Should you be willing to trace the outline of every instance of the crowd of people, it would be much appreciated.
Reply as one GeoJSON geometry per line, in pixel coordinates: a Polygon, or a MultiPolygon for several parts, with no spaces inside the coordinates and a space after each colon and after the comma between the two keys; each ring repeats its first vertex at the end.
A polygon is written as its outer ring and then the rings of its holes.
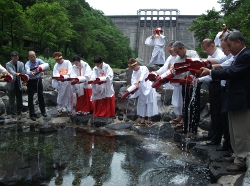
{"type": "MultiPolygon", "coordinates": [[[[115,94],[113,86],[113,71],[109,65],[104,62],[100,56],[95,56],[94,59],[95,66],[93,69],[77,55],[73,56],[73,66],[71,61],[64,59],[61,52],[54,52],[53,57],[56,62],[53,68],[52,83],[52,87],[58,90],[57,101],[57,116],[61,116],[64,110],[66,110],[68,116],[72,116],[74,109],[78,115],[86,115],[92,113],[96,117],[115,117],[115,94]],[[74,108],[74,101],[73,96],[74,92],[76,96],[76,104],[74,108]]],[[[14,121],[21,120],[23,107],[23,93],[22,89],[23,83],[27,83],[28,103],[29,115],[31,120],[35,121],[39,117],[34,108],[34,94],[37,93],[39,109],[43,117],[47,117],[47,115],[43,93],[43,85],[41,75],[43,72],[49,69],[49,64],[36,57],[35,51],[28,51],[28,60],[25,64],[19,60],[19,54],[16,50],[11,53],[11,60],[6,63],[6,68],[0,66],[0,71],[2,74],[0,81],[4,81],[7,82],[7,91],[9,99],[9,111],[14,121]]]]}
{"type": "MultiPolygon", "coordinates": [[[[203,67],[200,69],[201,73],[198,78],[188,71],[178,74],[174,74],[174,66],[186,61],[187,58],[200,59],[200,57],[196,51],[187,49],[185,44],[180,41],[172,41],[166,46],[170,55],[165,62],[164,52],[165,42],[162,29],[157,28],[152,35],[146,39],[145,44],[155,47],[150,61],[150,65],[156,65],[160,67],[156,72],[150,72],[146,66],[140,66],[136,59],[132,58],[128,60],[127,65],[132,71],[131,84],[136,88],[130,98],[138,98],[137,107],[137,113],[140,117],[139,126],[152,126],[151,117],[158,114],[157,97],[157,93],[153,85],[154,82],[146,80],[150,73],[154,73],[157,81],[172,73],[172,79],[181,79],[191,75],[192,79],[192,84],[171,83],[171,81],[165,81],[162,85],[166,88],[173,88],[172,103],[176,117],[168,123],[179,127],[176,133],[184,133],[189,137],[196,136],[200,118],[200,94],[201,84],[206,81],[209,85],[211,124],[207,139],[207,145],[216,145],[223,144],[217,151],[228,151],[225,155],[225,161],[233,163],[227,167],[227,171],[246,171],[246,156],[250,149],[250,126],[248,122],[250,118],[250,74],[248,70],[250,67],[250,52],[245,46],[245,39],[241,32],[237,31],[229,31],[226,25],[222,24],[222,32],[218,33],[215,39],[209,38],[205,38],[201,45],[202,50],[208,55],[205,61],[211,64],[210,69],[203,67]],[[222,136],[224,137],[224,142],[222,143],[222,136]]],[[[114,74],[112,68],[99,56],[95,56],[93,60],[95,66],[93,69],[77,55],[73,56],[72,61],[64,59],[61,52],[56,52],[52,55],[56,62],[53,69],[52,82],[52,87],[58,90],[57,103],[57,115],[61,116],[65,108],[69,117],[72,116],[73,108],[78,115],[85,115],[91,113],[96,117],[115,117],[115,92],[113,86],[113,78],[114,74]],[[73,96],[74,92],[76,95],[76,105],[74,109],[73,96]]],[[[34,109],[33,97],[37,92],[40,111],[43,117],[47,117],[43,92],[43,86],[41,76],[41,72],[48,69],[48,64],[37,58],[34,51],[29,51],[28,56],[29,60],[25,64],[19,60],[19,53],[14,50],[11,54],[11,61],[7,62],[6,69],[0,65],[0,71],[5,74],[9,99],[10,111],[14,118],[20,119],[23,104],[22,95],[22,82],[27,82],[28,96],[28,104],[30,119],[35,121],[38,117],[34,109]]]]}
{"type": "MultiPolygon", "coordinates": [[[[169,58],[163,66],[155,73],[160,76],[170,69],[174,70],[174,66],[179,63],[184,62],[188,58],[198,58],[198,60],[209,62],[211,68],[205,67],[200,68],[201,74],[197,78],[190,72],[186,72],[170,77],[173,79],[183,78],[190,74],[193,78],[192,85],[187,83],[183,85],[171,83],[174,87],[172,99],[172,103],[174,107],[176,118],[168,122],[182,128],[175,131],[179,133],[185,133],[189,137],[197,135],[197,129],[200,119],[200,89],[203,82],[207,82],[209,89],[209,94],[211,123],[208,135],[203,137],[208,140],[206,145],[221,145],[216,151],[228,151],[223,155],[225,161],[233,163],[227,167],[227,171],[232,172],[246,171],[246,157],[248,152],[250,152],[250,127],[249,123],[250,103],[250,81],[249,77],[250,59],[250,52],[245,45],[245,39],[240,31],[230,31],[226,24],[222,24],[222,30],[215,38],[205,38],[201,44],[201,48],[208,57],[201,60],[196,51],[187,49],[182,41],[176,41],[168,45],[168,50],[170,54],[169,58]],[[169,62],[169,59],[173,59],[173,62],[169,62]],[[223,136],[224,141],[221,140],[223,136]]],[[[145,45],[151,38],[151,43],[154,43],[154,36],[147,38],[145,45]]],[[[159,59],[155,56],[155,50],[153,50],[151,59],[159,59]]]]}

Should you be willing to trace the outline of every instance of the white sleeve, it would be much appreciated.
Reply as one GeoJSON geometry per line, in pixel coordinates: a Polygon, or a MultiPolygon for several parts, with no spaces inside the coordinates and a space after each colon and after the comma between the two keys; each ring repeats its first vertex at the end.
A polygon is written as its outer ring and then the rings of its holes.
{"type": "Polygon", "coordinates": [[[153,40],[151,35],[150,37],[149,37],[145,40],[145,44],[149,46],[154,46],[155,45],[154,42],[154,38],[153,40]]]}
{"type": "Polygon", "coordinates": [[[6,73],[7,71],[1,64],[0,66],[0,72],[2,73],[6,73]]]}
{"type": "Polygon", "coordinates": [[[212,79],[210,75],[206,75],[208,76],[205,76],[198,78],[199,82],[208,82],[212,81],[212,79]]]}
{"type": "Polygon", "coordinates": [[[161,68],[157,70],[157,74],[160,75],[161,75],[167,71],[168,70],[169,62],[171,58],[171,56],[169,56],[164,64],[161,68]]]}

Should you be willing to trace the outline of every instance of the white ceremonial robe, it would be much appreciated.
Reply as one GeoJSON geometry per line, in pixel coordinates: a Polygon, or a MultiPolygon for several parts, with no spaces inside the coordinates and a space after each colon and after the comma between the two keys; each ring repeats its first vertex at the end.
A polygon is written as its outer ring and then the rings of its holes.
{"type": "MultiPolygon", "coordinates": [[[[65,107],[66,107],[68,111],[72,111],[73,107],[73,93],[71,83],[70,81],[64,81],[64,82],[53,79],[52,82],[52,87],[58,89],[58,94],[57,98],[58,110],[62,110],[64,106],[65,107]]],[[[64,60],[62,64],[55,63],[53,70],[53,76],[59,77],[60,75],[64,76],[65,79],[69,77],[71,77],[70,76],[72,69],[72,65],[70,61],[68,60],[64,60]]]]}
{"type": "MultiPolygon", "coordinates": [[[[174,56],[170,55],[167,59],[163,66],[158,70],[157,69],[157,74],[160,75],[164,74],[166,71],[172,67],[175,61],[176,56],[174,56]]],[[[167,83],[162,86],[166,89],[174,89],[174,87],[169,83],[167,83]]]]}
{"type": "Polygon", "coordinates": [[[160,37],[156,37],[152,39],[152,36],[149,37],[145,40],[145,44],[149,46],[154,46],[154,49],[153,49],[151,58],[149,63],[150,65],[159,64],[164,64],[165,62],[165,54],[164,50],[165,46],[165,38],[164,40],[165,36],[163,35],[158,36],[160,37]]]}
{"type": "Polygon", "coordinates": [[[0,73],[6,73],[7,71],[1,64],[0,67],[0,73]]]}
{"type": "Polygon", "coordinates": [[[75,65],[73,65],[71,74],[70,75],[71,78],[84,77],[88,78],[87,79],[87,81],[82,83],[72,85],[73,93],[77,93],[79,97],[80,96],[84,95],[84,89],[90,89],[92,88],[91,84],[88,84],[88,80],[90,79],[92,74],[92,70],[90,66],[85,62],[81,60],[80,62],[81,66],[79,67],[78,67],[75,65]]]}
{"type": "Polygon", "coordinates": [[[91,78],[91,80],[95,80],[98,77],[106,77],[106,83],[102,83],[101,85],[97,84],[93,84],[92,87],[92,95],[91,100],[99,100],[103,98],[109,97],[111,98],[114,94],[115,92],[113,86],[113,71],[109,65],[103,62],[102,68],[95,67],[93,68],[93,72],[91,78]]]}
{"type": "Polygon", "coordinates": [[[137,71],[133,71],[131,79],[131,84],[133,85],[139,78],[140,83],[139,84],[139,88],[135,93],[130,96],[130,98],[134,98],[138,97],[137,110],[137,115],[143,117],[147,116],[150,117],[155,115],[158,114],[157,98],[157,94],[155,89],[151,87],[152,83],[151,81],[145,81],[145,78],[148,76],[149,72],[147,67],[145,66],[140,66],[139,70],[137,71]]]}
{"type": "MultiPolygon", "coordinates": [[[[183,102],[182,95],[182,85],[177,84],[173,84],[168,83],[164,84],[164,88],[169,87],[166,89],[173,89],[172,98],[171,104],[174,106],[174,112],[178,117],[178,115],[182,115],[183,102]]],[[[163,67],[162,67],[157,71],[158,75],[162,75],[163,74],[172,66],[173,66],[176,58],[176,56],[172,56],[170,55],[166,61],[166,62],[163,67]]]]}

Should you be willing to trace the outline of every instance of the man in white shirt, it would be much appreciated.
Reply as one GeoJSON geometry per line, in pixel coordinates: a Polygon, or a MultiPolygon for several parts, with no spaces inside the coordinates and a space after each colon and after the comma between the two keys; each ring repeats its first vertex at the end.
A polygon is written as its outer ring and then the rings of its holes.
{"type": "Polygon", "coordinates": [[[220,49],[221,49],[220,40],[226,37],[226,34],[227,36],[229,32],[230,34],[230,31],[225,23],[224,25],[223,23],[222,27],[222,31],[217,34],[214,40],[215,46],[219,48],[220,49]]]}
{"type": "MultiPolygon", "coordinates": [[[[221,82],[219,81],[212,81],[211,77],[210,76],[206,76],[204,77],[198,78],[199,83],[200,82],[209,82],[209,89],[210,103],[211,121],[211,125],[209,130],[208,137],[211,141],[207,141],[207,145],[217,145],[221,143],[222,133],[222,122],[221,109],[222,105],[221,94],[221,82]]],[[[208,38],[204,39],[201,45],[201,46],[203,50],[208,56],[208,60],[211,58],[225,58],[226,60],[226,57],[222,51],[217,47],[216,48],[214,41],[211,39],[208,38]]]]}
{"type": "MultiPolygon", "coordinates": [[[[183,129],[180,129],[175,132],[182,133],[188,133],[188,137],[190,137],[196,135],[199,122],[200,118],[200,84],[198,84],[196,89],[195,92],[195,97],[196,98],[192,99],[193,91],[192,87],[191,89],[185,85],[182,86],[183,109],[183,121],[184,121],[183,125],[183,129]],[[190,104],[191,98],[192,100],[192,104],[190,104]]],[[[175,63],[185,62],[186,58],[199,58],[199,56],[196,51],[192,50],[187,50],[187,49],[184,44],[180,41],[176,41],[172,46],[173,50],[177,55],[175,59],[175,63]]],[[[177,75],[172,79],[178,79],[190,74],[190,72],[186,72],[179,75],[177,75]]]]}

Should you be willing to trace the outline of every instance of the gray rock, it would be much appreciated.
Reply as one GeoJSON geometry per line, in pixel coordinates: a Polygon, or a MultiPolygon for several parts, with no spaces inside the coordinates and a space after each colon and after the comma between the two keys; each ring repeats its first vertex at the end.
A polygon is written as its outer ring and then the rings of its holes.
{"type": "Polygon", "coordinates": [[[114,120],[111,118],[97,117],[92,117],[90,121],[91,125],[95,127],[100,127],[104,126],[108,124],[114,123],[114,120]]]}
{"type": "Polygon", "coordinates": [[[58,93],[55,89],[54,91],[44,91],[43,95],[44,95],[45,102],[46,106],[57,106],[57,97],[58,93]]]}
{"type": "Polygon", "coordinates": [[[7,82],[1,82],[0,85],[0,91],[2,92],[6,92],[6,88],[7,82]]]}
{"type": "Polygon", "coordinates": [[[117,97],[119,97],[120,88],[126,86],[126,81],[113,81],[113,84],[116,98],[117,97]]]}
{"type": "Polygon", "coordinates": [[[164,103],[166,105],[171,105],[173,90],[171,89],[162,89],[161,94],[161,99],[164,103]]]}
{"type": "Polygon", "coordinates": [[[89,121],[92,116],[90,115],[81,115],[79,116],[75,115],[71,117],[72,124],[73,123],[79,125],[87,126],[85,125],[87,125],[89,121]]]}
{"type": "Polygon", "coordinates": [[[127,122],[120,122],[122,123],[117,123],[108,125],[105,127],[113,130],[130,129],[133,125],[133,123],[129,122],[131,123],[127,122]]]}

